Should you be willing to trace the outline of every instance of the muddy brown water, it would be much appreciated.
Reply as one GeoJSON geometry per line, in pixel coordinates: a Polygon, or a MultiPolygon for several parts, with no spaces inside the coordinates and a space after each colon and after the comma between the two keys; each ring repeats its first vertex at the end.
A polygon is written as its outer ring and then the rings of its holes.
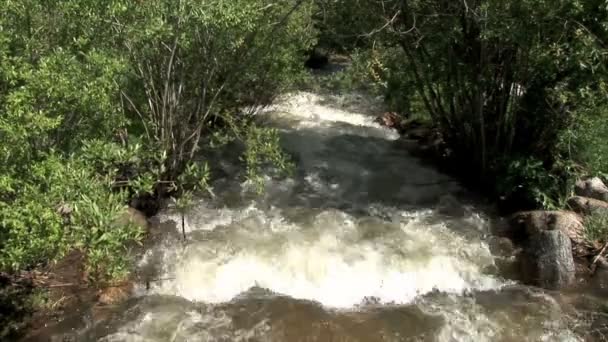
{"type": "Polygon", "coordinates": [[[372,122],[379,109],[371,99],[356,95],[320,96],[310,93],[289,94],[261,116],[280,130],[284,147],[293,157],[298,169],[292,177],[277,179],[267,177],[263,196],[252,195],[253,186],[239,178],[239,168],[228,151],[216,161],[226,176],[214,183],[214,198],[202,198],[185,216],[186,243],[182,238],[181,217],[169,208],[156,217],[158,240],[139,260],[138,273],[142,280],[133,298],[119,306],[76,312],[44,337],[54,341],[157,342],[177,341],[581,341],[592,325],[580,309],[584,301],[595,308],[596,296],[580,298],[580,294],[552,293],[520,284],[513,269],[513,248],[492,235],[492,223],[497,221],[486,204],[470,195],[454,180],[421,163],[399,147],[397,134],[372,122]]]}

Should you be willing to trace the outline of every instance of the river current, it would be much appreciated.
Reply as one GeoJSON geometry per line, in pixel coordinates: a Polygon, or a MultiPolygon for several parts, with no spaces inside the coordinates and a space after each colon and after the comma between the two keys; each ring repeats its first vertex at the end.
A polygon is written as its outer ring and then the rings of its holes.
{"type": "Polygon", "coordinates": [[[514,261],[509,245],[490,234],[494,218],[483,202],[470,195],[456,181],[409,155],[400,143],[398,134],[373,122],[380,109],[370,98],[356,94],[336,96],[300,92],[288,95],[260,114],[261,119],[280,129],[283,147],[293,158],[297,169],[292,177],[266,178],[264,195],[253,195],[253,186],[239,178],[240,169],[231,156],[218,160],[223,176],[213,184],[214,198],[202,198],[184,217],[185,242],[182,235],[181,216],[168,208],[156,218],[157,240],[139,262],[139,272],[149,279],[137,285],[137,295],[105,324],[87,332],[85,339],[109,342],[272,341],[578,341],[569,314],[556,298],[541,290],[521,285],[507,270],[514,261]]]}

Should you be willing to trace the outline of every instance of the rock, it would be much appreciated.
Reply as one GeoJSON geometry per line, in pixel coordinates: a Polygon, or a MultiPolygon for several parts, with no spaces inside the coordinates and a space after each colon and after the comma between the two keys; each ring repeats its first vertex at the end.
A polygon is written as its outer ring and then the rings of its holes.
{"type": "Polygon", "coordinates": [[[149,225],[147,218],[143,213],[136,209],[129,207],[124,213],[124,214],[119,217],[116,224],[122,225],[126,225],[132,223],[139,227],[145,231],[148,231],[149,225]]]}
{"type": "Polygon", "coordinates": [[[585,242],[583,237],[584,229],[583,218],[574,212],[566,211],[529,211],[527,212],[521,212],[513,215],[510,221],[510,226],[509,237],[516,241],[523,241],[536,234],[543,231],[559,230],[565,233],[571,239],[574,244],[581,244],[585,242]]]}
{"type": "Polygon", "coordinates": [[[575,188],[575,193],[579,196],[591,198],[606,202],[608,202],[608,187],[604,184],[600,178],[596,177],[583,180],[581,180],[576,183],[575,188]]]}
{"type": "Polygon", "coordinates": [[[514,255],[516,251],[515,247],[513,243],[510,239],[503,237],[493,237],[489,243],[489,247],[493,255],[497,255],[503,257],[508,257],[514,255]]]}
{"type": "Polygon", "coordinates": [[[563,231],[557,229],[553,230],[541,230],[530,236],[524,248],[524,257],[523,261],[524,277],[528,282],[546,289],[557,290],[569,287],[574,283],[576,270],[572,250],[571,240],[563,231]]]}
{"type": "Polygon", "coordinates": [[[579,246],[585,246],[583,235],[584,228],[582,217],[573,212],[565,211],[531,211],[515,214],[510,221],[510,237],[524,246],[521,261],[525,281],[538,286],[549,289],[561,289],[571,286],[575,279],[576,270],[573,253],[573,243],[578,255],[579,246]]]}
{"type": "Polygon", "coordinates": [[[608,211],[608,202],[601,201],[593,198],[582,197],[580,196],[576,196],[569,199],[568,202],[569,207],[574,211],[580,214],[589,215],[597,211],[608,211]]]}
{"type": "Polygon", "coordinates": [[[377,117],[375,121],[381,125],[387,127],[392,128],[396,128],[399,126],[400,122],[400,118],[398,114],[393,112],[386,112],[381,115],[377,117]]]}
{"type": "Polygon", "coordinates": [[[120,284],[102,289],[98,293],[98,303],[104,305],[113,305],[124,301],[128,299],[131,295],[134,287],[132,282],[125,282],[120,284]]]}

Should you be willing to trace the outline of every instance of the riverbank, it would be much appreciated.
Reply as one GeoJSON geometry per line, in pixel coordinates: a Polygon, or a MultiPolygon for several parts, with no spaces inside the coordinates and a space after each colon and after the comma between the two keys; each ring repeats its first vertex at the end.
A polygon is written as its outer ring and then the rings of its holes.
{"type": "MultiPolygon", "coordinates": [[[[540,275],[526,264],[534,264],[541,256],[529,256],[526,260],[521,260],[525,280],[532,284],[550,288],[587,287],[593,282],[604,282],[594,278],[603,278],[602,272],[596,272],[598,268],[606,268],[604,256],[607,244],[603,240],[608,229],[608,221],[605,217],[608,209],[608,188],[598,177],[578,181],[572,190],[572,196],[561,211],[542,211],[517,202],[512,199],[508,201],[496,201],[500,214],[509,217],[506,224],[496,233],[507,238],[525,248],[533,249],[538,247],[527,246],[538,232],[560,230],[570,242],[563,246],[544,246],[555,255],[546,261],[542,268],[552,268],[551,264],[557,264],[550,274],[540,275]],[[563,249],[567,255],[553,251],[563,249]]],[[[407,152],[434,166],[460,180],[474,191],[482,191],[470,176],[473,173],[453,158],[449,147],[443,140],[439,131],[433,127],[431,123],[414,120],[404,120],[395,113],[385,112],[377,117],[377,122],[400,133],[402,145],[407,152]]],[[[544,244],[547,237],[541,237],[537,243],[544,244]]]]}

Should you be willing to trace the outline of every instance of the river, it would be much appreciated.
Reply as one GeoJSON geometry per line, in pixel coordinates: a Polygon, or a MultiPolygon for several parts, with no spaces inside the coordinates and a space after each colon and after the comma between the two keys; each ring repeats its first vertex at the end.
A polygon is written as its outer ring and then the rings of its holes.
{"type": "Polygon", "coordinates": [[[283,147],[291,154],[298,168],[292,178],[266,179],[264,195],[252,195],[252,185],[239,179],[239,169],[229,156],[219,163],[225,176],[214,184],[215,199],[201,199],[184,217],[187,242],[183,241],[180,215],[167,209],[156,218],[156,242],[139,261],[139,272],[153,280],[137,285],[137,295],[113,314],[112,318],[80,335],[83,340],[111,342],[222,341],[536,341],[581,341],[574,331],[577,322],[556,295],[520,284],[508,270],[514,261],[508,244],[490,234],[493,218],[487,204],[468,193],[456,181],[411,156],[401,147],[397,133],[373,123],[379,107],[363,95],[321,96],[301,91],[285,97],[261,114],[264,121],[280,129],[283,147]]]}

